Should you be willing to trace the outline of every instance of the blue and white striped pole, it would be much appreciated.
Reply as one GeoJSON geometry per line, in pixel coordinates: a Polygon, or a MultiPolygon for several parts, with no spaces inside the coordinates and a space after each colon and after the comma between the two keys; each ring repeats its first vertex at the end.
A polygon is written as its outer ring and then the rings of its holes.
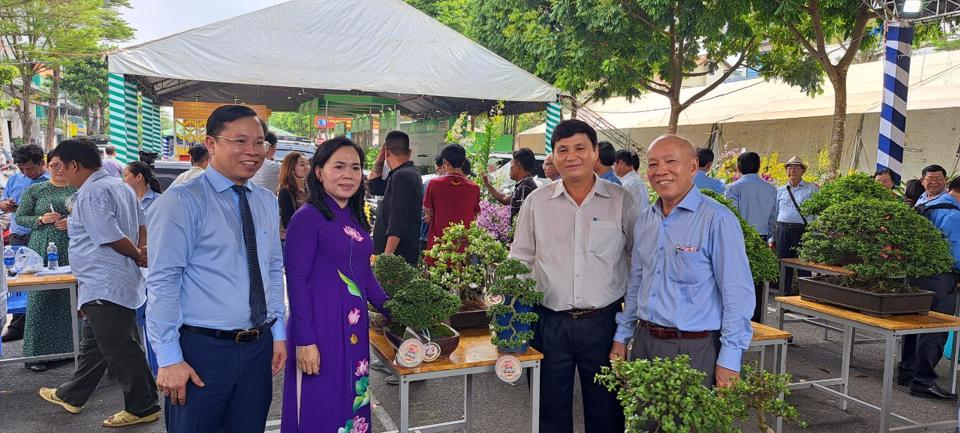
{"type": "Polygon", "coordinates": [[[899,184],[902,175],[903,151],[905,136],[910,59],[914,30],[908,22],[892,21],[887,24],[885,48],[883,100],[880,121],[877,161],[877,169],[890,169],[895,184],[899,184]]]}
{"type": "Polygon", "coordinates": [[[549,154],[552,153],[552,148],[551,139],[554,128],[562,121],[562,105],[558,102],[547,103],[546,116],[545,145],[545,154],[549,154]]]}

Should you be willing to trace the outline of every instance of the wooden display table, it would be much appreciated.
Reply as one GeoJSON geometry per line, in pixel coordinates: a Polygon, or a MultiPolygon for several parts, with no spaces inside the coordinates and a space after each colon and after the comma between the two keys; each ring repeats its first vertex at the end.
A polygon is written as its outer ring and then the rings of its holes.
{"type": "MultiPolygon", "coordinates": [[[[493,372],[497,360],[500,355],[490,341],[490,331],[485,329],[461,330],[459,347],[446,359],[442,358],[430,363],[424,363],[412,369],[402,367],[394,363],[396,350],[383,334],[371,329],[368,336],[374,353],[399,379],[400,403],[400,422],[398,430],[387,433],[434,432],[461,430],[471,433],[473,418],[472,402],[473,396],[473,375],[477,374],[493,372]],[[464,396],[464,414],[462,419],[428,426],[410,427],[410,416],[409,387],[411,382],[446,377],[463,376],[465,381],[464,396]]],[[[515,355],[521,362],[523,368],[528,370],[530,375],[532,433],[539,433],[540,365],[543,355],[531,347],[526,353],[515,355]]]]}
{"type": "MultiPolygon", "coordinates": [[[[841,398],[840,410],[846,410],[847,402],[852,402],[880,412],[880,432],[901,431],[952,430],[958,427],[958,419],[922,424],[891,412],[894,371],[898,338],[905,335],[956,331],[960,329],[960,317],[933,312],[924,315],[918,314],[877,317],[834,306],[803,300],[798,296],[777,297],[779,314],[778,323],[782,330],[785,311],[791,311],[839,323],[843,328],[843,343],[841,369],[841,377],[836,378],[798,382],[790,385],[791,389],[800,389],[813,388],[841,398]],[[853,348],[854,332],[858,329],[879,335],[884,343],[884,360],[881,403],[879,407],[850,396],[849,387],[850,362],[853,348]],[[894,418],[907,425],[893,429],[891,425],[894,418]],[[840,391],[830,388],[830,386],[840,386],[840,391]]],[[[960,345],[954,345],[953,356],[956,357],[960,345]]]]}
{"type": "Polygon", "coordinates": [[[75,368],[78,368],[79,342],[79,321],[77,316],[78,302],[77,281],[74,275],[68,274],[41,276],[34,274],[21,274],[14,278],[7,277],[7,283],[9,291],[23,292],[49,290],[69,289],[70,296],[72,341],[73,341],[73,352],[38,356],[4,359],[0,360],[0,365],[13,363],[32,362],[63,359],[71,356],[75,362],[75,368]]]}
{"type": "MultiPolygon", "coordinates": [[[[786,361],[788,342],[792,335],[790,332],[755,322],[751,322],[753,333],[751,342],[747,351],[756,351],[760,353],[759,368],[765,368],[765,362],[766,348],[770,346],[774,347],[775,360],[773,370],[774,374],[782,374],[786,373],[786,361]]],[[[782,417],[776,417],[775,432],[780,433],[782,432],[783,421],[782,417]]]]}

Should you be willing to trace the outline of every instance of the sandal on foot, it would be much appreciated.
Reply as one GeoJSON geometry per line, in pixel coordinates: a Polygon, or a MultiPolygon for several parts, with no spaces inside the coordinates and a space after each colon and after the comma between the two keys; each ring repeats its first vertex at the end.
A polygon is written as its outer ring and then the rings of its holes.
{"type": "Polygon", "coordinates": [[[102,425],[105,427],[123,427],[143,423],[147,423],[155,421],[159,419],[160,415],[160,411],[141,417],[139,417],[126,411],[122,411],[114,415],[103,421],[102,425]]]}
{"type": "Polygon", "coordinates": [[[65,410],[73,414],[79,414],[83,410],[83,406],[75,406],[65,402],[56,395],[56,388],[41,388],[39,391],[39,395],[45,400],[52,403],[62,406],[65,410]]]}

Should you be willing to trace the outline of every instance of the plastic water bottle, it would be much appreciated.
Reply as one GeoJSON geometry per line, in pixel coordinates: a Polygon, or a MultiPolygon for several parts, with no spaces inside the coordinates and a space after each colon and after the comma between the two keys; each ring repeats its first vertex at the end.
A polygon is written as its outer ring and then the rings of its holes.
{"type": "Polygon", "coordinates": [[[11,245],[6,245],[3,252],[4,256],[4,266],[8,273],[12,275],[15,262],[15,254],[11,245]]]}
{"type": "Polygon", "coordinates": [[[58,250],[54,242],[49,242],[47,248],[47,266],[49,270],[55,270],[59,267],[58,254],[58,250]]]}

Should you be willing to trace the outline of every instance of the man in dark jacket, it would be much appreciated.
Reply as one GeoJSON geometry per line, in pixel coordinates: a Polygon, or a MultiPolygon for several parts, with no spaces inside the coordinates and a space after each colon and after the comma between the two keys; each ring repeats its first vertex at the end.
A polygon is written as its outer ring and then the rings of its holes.
{"type": "Polygon", "coordinates": [[[418,264],[420,250],[419,233],[421,218],[421,205],[423,198],[421,178],[412,161],[409,137],[402,131],[391,131],[387,136],[370,175],[368,185],[371,194],[384,196],[377,210],[376,220],[373,232],[374,254],[394,254],[402,257],[414,267],[418,264]],[[383,176],[384,163],[390,168],[389,174],[383,176]]]}

